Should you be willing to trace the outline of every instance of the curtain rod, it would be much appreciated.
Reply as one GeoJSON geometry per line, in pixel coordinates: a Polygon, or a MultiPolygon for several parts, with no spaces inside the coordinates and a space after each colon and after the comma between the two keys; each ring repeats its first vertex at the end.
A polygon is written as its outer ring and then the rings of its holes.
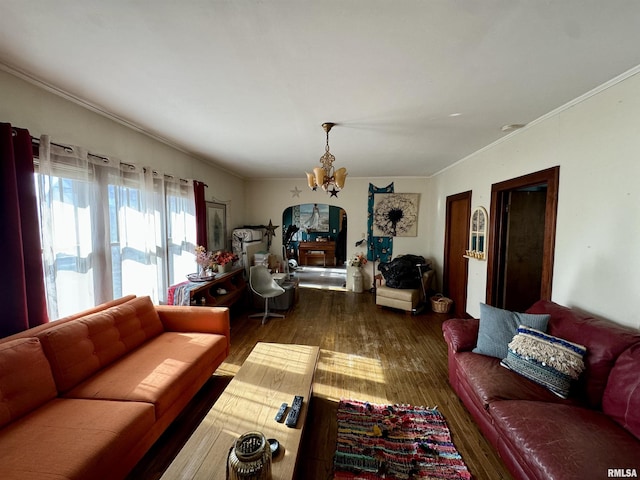
{"type": "MultiPolygon", "coordinates": [[[[51,144],[59,147],[64,149],[69,152],[73,151],[73,150],[70,146],[52,142],[50,142],[51,144]]],[[[31,136],[32,144],[35,143],[37,147],[40,143],[40,139],[36,137],[31,136]]]]}
{"type": "MultiPolygon", "coordinates": [[[[72,152],[73,148],[70,146],[53,142],[49,142],[53,145],[57,146],[61,148],[68,152],[72,152]]],[[[104,156],[99,155],[88,152],[87,155],[100,159],[106,162],[110,159],[104,156]]],[[[32,144],[39,148],[40,143],[40,139],[31,135],[32,144]]],[[[119,163],[131,169],[136,169],[135,165],[124,162],[119,163]]],[[[175,177],[169,174],[164,174],[164,177],[174,179],[175,177]]],[[[189,180],[180,178],[178,180],[187,184],[189,180]]],[[[152,174],[159,175],[158,171],[152,170],[152,174]]],[[[207,187],[209,185],[203,184],[207,187]]],[[[15,132],[15,129],[12,130],[15,132]]]]}

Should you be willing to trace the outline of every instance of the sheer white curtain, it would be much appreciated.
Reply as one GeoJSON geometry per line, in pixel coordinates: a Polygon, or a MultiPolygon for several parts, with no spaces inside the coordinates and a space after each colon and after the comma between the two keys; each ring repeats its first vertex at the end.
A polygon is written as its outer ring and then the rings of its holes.
{"type": "Polygon", "coordinates": [[[114,294],[115,298],[131,293],[139,295],[149,295],[157,304],[164,284],[162,277],[162,184],[154,181],[152,172],[147,169],[128,164],[120,164],[120,178],[112,178],[109,183],[109,207],[113,217],[110,222],[110,237],[113,272],[114,294]]]}
{"type": "Polygon", "coordinates": [[[196,224],[195,203],[193,181],[189,181],[165,176],[165,191],[167,219],[167,241],[169,285],[174,285],[184,281],[187,274],[195,272],[196,267],[194,251],[196,246],[196,224]]]}
{"type": "Polygon", "coordinates": [[[169,285],[182,281],[194,269],[195,209],[192,183],[173,179],[150,169],[91,154],[79,147],[63,147],[52,144],[47,136],[42,136],[36,178],[40,207],[40,216],[49,318],[55,319],[127,294],[149,295],[155,303],[163,303],[169,285]]]}
{"type": "Polygon", "coordinates": [[[40,152],[36,171],[37,191],[39,196],[40,216],[48,313],[51,320],[92,306],[112,297],[109,272],[105,268],[108,250],[103,243],[105,226],[109,219],[105,215],[105,207],[99,200],[106,196],[100,185],[99,178],[118,168],[107,162],[99,169],[89,158],[88,152],[80,147],[63,147],[51,144],[47,136],[42,136],[40,144],[40,152]]]}

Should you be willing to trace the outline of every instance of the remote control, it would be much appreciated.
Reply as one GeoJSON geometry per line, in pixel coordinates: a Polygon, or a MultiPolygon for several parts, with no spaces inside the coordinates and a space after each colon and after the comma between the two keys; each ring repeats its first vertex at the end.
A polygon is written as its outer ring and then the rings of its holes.
{"type": "Polygon", "coordinates": [[[275,419],[277,422],[281,422],[283,421],[285,412],[288,406],[287,403],[282,403],[275,417],[275,419]]]}
{"type": "Polygon", "coordinates": [[[291,408],[287,417],[285,421],[286,426],[291,428],[295,427],[299,417],[303,402],[303,397],[298,395],[297,394],[294,398],[291,408]]]}

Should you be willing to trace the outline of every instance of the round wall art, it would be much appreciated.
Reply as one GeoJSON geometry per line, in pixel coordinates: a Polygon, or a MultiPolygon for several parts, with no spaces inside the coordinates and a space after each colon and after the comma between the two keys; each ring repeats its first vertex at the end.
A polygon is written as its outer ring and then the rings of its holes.
{"type": "Polygon", "coordinates": [[[419,194],[415,193],[381,193],[379,194],[374,194],[373,219],[373,235],[381,237],[406,237],[417,236],[417,224],[418,216],[419,194]]]}

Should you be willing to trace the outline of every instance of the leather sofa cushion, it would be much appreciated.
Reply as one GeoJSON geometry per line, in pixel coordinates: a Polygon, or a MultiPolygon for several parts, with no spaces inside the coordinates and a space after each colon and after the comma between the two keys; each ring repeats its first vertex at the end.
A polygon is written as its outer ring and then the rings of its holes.
{"type": "Polygon", "coordinates": [[[55,397],[57,392],[49,364],[42,350],[39,340],[35,338],[24,338],[0,344],[0,427],[13,421],[31,411],[55,397]]]}
{"type": "Polygon", "coordinates": [[[632,433],[636,438],[640,439],[640,344],[635,344],[620,355],[614,367],[611,372],[603,398],[603,411],[619,424],[632,433]]]}
{"type": "Polygon", "coordinates": [[[114,471],[122,460],[154,424],[153,406],[147,403],[67,399],[56,398],[3,429],[0,439],[0,450],[2,457],[0,464],[0,477],[4,480],[15,480],[36,479],[40,480],[79,479],[105,480],[114,477],[114,471]]]}
{"type": "Polygon", "coordinates": [[[227,342],[225,336],[215,334],[166,332],[149,341],[141,348],[133,351],[121,359],[96,373],[66,394],[67,397],[91,399],[122,400],[145,402],[155,405],[156,417],[160,418],[183,393],[201,380],[203,374],[210,375],[211,367],[222,356],[226,355],[227,342]]]}
{"type": "Polygon", "coordinates": [[[592,408],[601,409],[602,399],[609,375],[618,356],[633,344],[640,342],[640,333],[610,321],[594,318],[581,314],[576,311],[549,301],[537,301],[526,313],[547,313],[551,315],[548,325],[547,333],[584,346],[588,349],[584,359],[585,365],[585,370],[571,392],[584,398],[592,408]]]}
{"type": "Polygon", "coordinates": [[[455,355],[461,372],[461,382],[467,389],[472,391],[474,395],[486,409],[493,406],[492,402],[507,400],[528,400],[558,403],[573,403],[573,401],[560,398],[544,387],[500,365],[500,360],[494,357],[466,352],[462,352],[455,355]]]}
{"type": "Polygon", "coordinates": [[[159,335],[163,330],[162,324],[149,297],[137,297],[123,304],[51,328],[38,335],[50,364],[57,387],[62,392],[67,391],[99,370],[113,362],[149,339],[159,335]]]}
{"type": "Polygon", "coordinates": [[[499,432],[507,450],[513,455],[518,455],[520,463],[526,465],[525,470],[534,473],[533,478],[572,480],[581,480],[593,478],[607,478],[608,469],[616,468],[635,468],[640,471],[640,442],[601,412],[584,408],[554,403],[524,401],[505,401],[493,403],[491,409],[495,427],[499,432]]]}

